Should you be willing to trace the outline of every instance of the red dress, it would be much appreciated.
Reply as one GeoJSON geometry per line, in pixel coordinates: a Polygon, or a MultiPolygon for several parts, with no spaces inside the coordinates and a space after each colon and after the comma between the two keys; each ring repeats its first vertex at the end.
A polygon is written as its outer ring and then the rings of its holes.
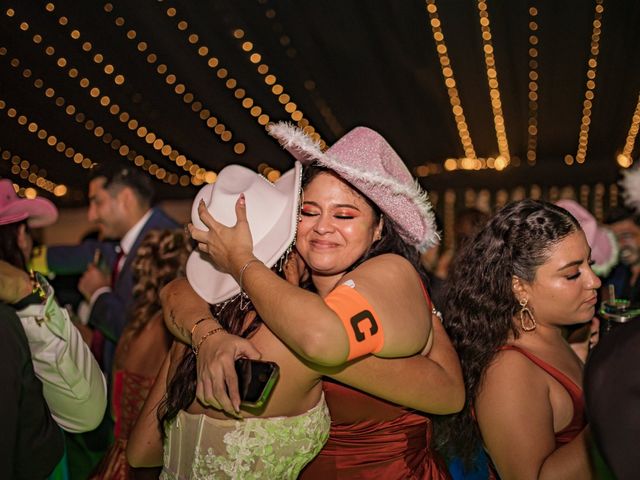
{"type": "Polygon", "coordinates": [[[146,468],[134,469],[129,466],[126,457],[126,449],[129,436],[141,411],[150,389],[154,383],[154,379],[133,373],[126,370],[115,371],[112,400],[112,406],[115,419],[115,428],[114,432],[115,440],[93,473],[91,479],[118,480],[141,479],[157,479],[161,468],[146,468]]]}
{"type": "Polygon", "coordinates": [[[500,350],[511,350],[518,351],[547,373],[564,387],[567,391],[571,398],[573,407],[573,416],[571,422],[564,428],[555,434],[556,448],[570,442],[586,427],[587,423],[585,412],[585,401],[582,388],[577,385],[565,374],[546,362],[524,349],[513,345],[505,345],[500,350]]]}
{"type": "Polygon", "coordinates": [[[387,480],[400,479],[429,479],[438,480],[450,478],[445,463],[437,453],[431,449],[432,427],[431,420],[426,416],[379,399],[325,378],[323,387],[331,415],[332,421],[329,439],[320,453],[301,473],[300,479],[383,479],[387,480]]]}
{"type": "MultiPolygon", "coordinates": [[[[570,442],[586,427],[587,423],[585,412],[585,402],[583,390],[570,379],[567,375],[528,351],[514,345],[507,345],[500,348],[500,350],[513,350],[522,354],[560,383],[567,391],[571,398],[573,409],[573,415],[572,419],[568,425],[560,431],[555,433],[556,449],[570,442]]],[[[492,463],[490,463],[490,473],[489,480],[493,480],[500,479],[492,463]]]]}

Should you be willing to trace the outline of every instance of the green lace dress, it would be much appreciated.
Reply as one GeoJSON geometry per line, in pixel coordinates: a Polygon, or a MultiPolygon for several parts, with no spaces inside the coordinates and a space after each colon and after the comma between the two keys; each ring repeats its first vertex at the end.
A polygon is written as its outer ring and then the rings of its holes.
{"type": "Polygon", "coordinates": [[[222,420],[182,411],[169,423],[164,448],[164,465],[160,480],[232,479],[296,479],[304,466],[317,455],[328,438],[330,425],[330,415],[323,395],[318,404],[305,413],[290,417],[249,418],[241,420],[222,420]]]}

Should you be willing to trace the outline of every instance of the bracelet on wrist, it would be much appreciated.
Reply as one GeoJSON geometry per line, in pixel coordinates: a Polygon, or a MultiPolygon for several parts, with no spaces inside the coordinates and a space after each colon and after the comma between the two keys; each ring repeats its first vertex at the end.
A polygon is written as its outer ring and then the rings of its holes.
{"type": "Polygon", "coordinates": [[[190,331],[190,336],[191,344],[193,344],[193,338],[196,328],[203,322],[207,320],[214,320],[214,318],[210,316],[205,316],[196,321],[192,327],[190,331]]]}
{"type": "Polygon", "coordinates": [[[209,331],[204,334],[196,346],[192,346],[192,348],[193,352],[197,359],[201,347],[204,341],[211,336],[222,331],[224,331],[224,327],[219,327],[209,331]]]}
{"type": "Polygon", "coordinates": [[[242,267],[239,272],[239,276],[238,283],[241,289],[241,291],[244,291],[243,282],[243,276],[246,270],[252,263],[257,262],[262,263],[259,259],[255,258],[251,258],[253,259],[248,260],[242,267]]]}

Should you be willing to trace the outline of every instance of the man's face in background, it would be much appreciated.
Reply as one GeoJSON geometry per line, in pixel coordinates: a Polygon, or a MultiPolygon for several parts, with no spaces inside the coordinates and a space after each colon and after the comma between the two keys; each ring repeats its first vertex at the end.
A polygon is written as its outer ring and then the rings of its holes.
{"type": "Polygon", "coordinates": [[[620,250],[620,260],[624,265],[633,266],[640,263],[640,227],[631,219],[626,219],[610,224],[609,226],[616,236],[620,250]]]}

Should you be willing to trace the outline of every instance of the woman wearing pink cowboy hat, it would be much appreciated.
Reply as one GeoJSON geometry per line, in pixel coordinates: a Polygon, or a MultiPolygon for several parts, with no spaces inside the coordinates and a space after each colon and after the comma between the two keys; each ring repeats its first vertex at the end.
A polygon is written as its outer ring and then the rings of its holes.
{"type": "Polygon", "coordinates": [[[73,326],[66,310],[60,308],[55,299],[53,288],[39,275],[29,275],[27,268],[33,244],[30,229],[47,226],[57,221],[58,212],[53,203],[43,198],[27,199],[18,197],[11,180],[0,178],[0,304],[16,318],[19,336],[12,342],[6,329],[14,323],[3,307],[3,343],[0,348],[3,373],[0,382],[6,390],[3,394],[1,406],[6,418],[0,470],[9,478],[43,478],[52,471],[63,452],[63,440],[59,433],[58,425],[67,431],[77,433],[95,429],[103,417],[106,405],[106,383],[99,367],[77,329],[73,326]],[[7,358],[19,350],[27,363],[14,370],[7,358]]]}
{"type": "MultiPolygon", "coordinates": [[[[440,414],[458,411],[462,402],[462,383],[457,358],[422,287],[425,277],[419,261],[419,252],[438,241],[432,213],[424,192],[418,187],[398,155],[381,135],[365,127],[355,128],[324,153],[301,130],[280,123],[269,130],[305,167],[302,208],[296,238],[302,288],[286,283],[262,264],[261,258],[252,247],[252,234],[244,217],[256,207],[256,201],[241,199],[235,206],[238,222],[218,223],[202,205],[198,212],[205,228],[191,228],[192,235],[219,270],[229,273],[247,294],[264,322],[290,349],[335,381],[325,380],[323,387],[332,417],[331,437],[319,455],[302,473],[302,478],[446,478],[447,473],[430,448],[431,424],[429,418],[388,402],[440,414]],[[423,351],[429,355],[399,359],[423,351]],[[427,342],[431,330],[434,336],[427,342]]],[[[203,403],[232,412],[237,411],[239,400],[232,367],[235,356],[259,357],[260,353],[248,343],[224,335],[203,342],[199,359],[198,397],[203,403]]],[[[185,289],[172,286],[164,310],[182,325],[173,327],[174,333],[186,341],[201,342],[201,328],[194,322],[208,310],[184,306],[185,289]],[[195,328],[192,340],[187,332],[195,328]]]]}

